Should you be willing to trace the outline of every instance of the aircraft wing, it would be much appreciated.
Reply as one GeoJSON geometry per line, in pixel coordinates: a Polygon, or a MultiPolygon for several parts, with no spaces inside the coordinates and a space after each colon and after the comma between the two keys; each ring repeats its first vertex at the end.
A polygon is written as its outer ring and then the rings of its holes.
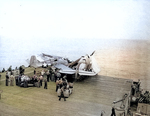
{"type": "Polygon", "coordinates": [[[75,74],[76,72],[76,70],[74,70],[62,64],[56,64],[55,67],[61,70],[59,71],[60,73],[71,74],[75,74]]]}
{"type": "Polygon", "coordinates": [[[86,76],[94,76],[98,73],[87,71],[79,70],[78,73],[79,75],[86,76]]]}
{"type": "MultiPolygon", "coordinates": [[[[76,70],[70,68],[62,64],[58,64],[54,66],[59,69],[61,70],[59,71],[60,73],[71,74],[75,74],[76,72],[76,70]]],[[[80,70],[77,71],[79,75],[86,76],[94,76],[98,73],[88,71],[80,70]]]]}

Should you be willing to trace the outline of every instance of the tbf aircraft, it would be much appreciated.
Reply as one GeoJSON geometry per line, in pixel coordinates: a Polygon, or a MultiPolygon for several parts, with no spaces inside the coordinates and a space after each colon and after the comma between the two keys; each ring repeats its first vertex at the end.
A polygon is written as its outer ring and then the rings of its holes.
{"type": "Polygon", "coordinates": [[[75,75],[79,74],[81,76],[94,76],[100,72],[100,69],[93,55],[94,53],[94,52],[90,55],[86,55],[81,57],[75,61],[71,62],[66,58],[61,57],[57,56],[54,56],[46,54],[43,53],[37,56],[33,55],[34,56],[31,56],[30,60],[28,60],[29,65],[35,67],[41,67],[42,65],[44,66],[48,65],[52,65],[57,68],[61,70],[59,70],[60,73],[71,74],[77,74],[75,75]]]}

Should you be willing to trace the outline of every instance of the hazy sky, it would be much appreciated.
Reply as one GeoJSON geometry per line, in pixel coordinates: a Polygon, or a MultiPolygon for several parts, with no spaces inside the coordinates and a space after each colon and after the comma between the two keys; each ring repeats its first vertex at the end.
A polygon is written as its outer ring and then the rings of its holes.
{"type": "Polygon", "coordinates": [[[28,39],[61,38],[70,38],[68,39],[75,38],[98,38],[105,39],[103,38],[126,39],[149,39],[150,35],[150,1],[146,0],[0,0],[0,39],[6,38],[13,39],[28,39]]]}
{"type": "Polygon", "coordinates": [[[80,57],[80,55],[84,55],[88,53],[91,53],[95,50],[100,49],[100,47],[104,47],[110,43],[114,43],[113,41],[109,42],[105,41],[101,41],[105,39],[149,39],[150,35],[150,1],[146,0],[0,0],[0,69],[5,68],[11,65],[14,67],[26,63],[24,61],[32,55],[42,53],[42,52],[55,55],[60,55],[71,57],[75,59],[80,57]],[[86,39],[85,41],[80,39],[86,39]]]}

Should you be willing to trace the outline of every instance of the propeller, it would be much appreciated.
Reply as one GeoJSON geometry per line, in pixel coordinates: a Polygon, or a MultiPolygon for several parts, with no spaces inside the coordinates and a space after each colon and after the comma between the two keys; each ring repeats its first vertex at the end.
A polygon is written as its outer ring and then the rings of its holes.
{"type": "Polygon", "coordinates": [[[90,55],[91,57],[95,52],[95,51],[90,55]]]}

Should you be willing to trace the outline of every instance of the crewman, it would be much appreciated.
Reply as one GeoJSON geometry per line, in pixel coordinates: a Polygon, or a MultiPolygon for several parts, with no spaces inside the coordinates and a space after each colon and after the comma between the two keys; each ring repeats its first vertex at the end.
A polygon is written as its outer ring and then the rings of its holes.
{"type": "Polygon", "coordinates": [[[10,74],[13,75],[13,72],[11,70],[10,74]]]}
{"type": "Polygon", "coordinates": [[[17,79],[18,79],[18,81],[17,85],[20,86],[21,80],[21,74],[20,74],[17,79]]]}
{"type": "Polygon", "coordinates": [[[68,84],[69,86],[70,94],[72,94],[73,90],[73,83],[69,82],[68,84]]]}
{"type": "Polygon", "coordinates": [[[55,74],[55,83],[58,78],[60,79],[61,77],[61,75],[58,71],[58,69],[55,74]]]}
{"type": "Polygon", "coordinates": [[[10,86],[14,86],[14,76],[12,74],[10,77],[10,86]]]}
{"type": "Polygon", "coordinates": [[[41,88],[40,87],[41,83],[40,82],[40,77],[38,77],[37,80],[37,87],[41,88]]]}
{"type": "Polygon", "coordinates": [[[140,79],[138,79],[137,88],[136,92],[139,92],[140,90],[140,83],[141,85],[140,79]]]}
{"type": "Polygon", "coordinates": [[[49,76],[51,77],[49,77],[51,81],[53,81],[52,78],[52,74],[54,74],[52,67],[50,65],[49,70],[50,75],[49,76]]]}
{"type": "Polygon", "coordinates": [[[64,95],[65,87],[64,85],[61,89],[61,94],[59,98],[59,102],[63,96],[64,100],[65,102],[66,100],[66,99],[64,95]]]}
{"type": "Polygon", "coordinates": [[[112,112],[111,116],[116,116],[115,110],[113,106],[112,108],[112,112]]]}
{"type": "Polygon", "coordinates": [[[13,75],[11,75],[10,78],[10,86],[12,86],[12,81],[13,75]]]}
{"type": "Polygon", "coordinates": [[[12,81],[13,75],[10,75],[10,86],[12,86],[12,81]]]}
{"type": "Polygon", "coordinates": [[[43,76],[42,75],[39,77],[40,81],[40,86],[42,86],[43,76]]]}
{"type": "Polygon", "coordinates": [[[34,76],[36,73],[36,67],[34,70],[34,76]]]}
{"type": "Polygon", "coordinates": [[[42,77],[43,76],[44,78],[44,73],[45,73],[43,69],[41,72],[42,77]]]}
{"type": "Polygon", "coordinates": [[[9,78],[7,71],[6,73],[6,86],[8,86],[8,82],[9,78]]]}
{"type": "Polygon", "coordinates": [[[59,87],[59,79],[57,79],[56,84],[56,93],[59,87]]]}
{"type": "Polygon", "coordinates": [[[47,78],[48,83],[50,78],[50,73],[48,69],[46,72],[47,78]]]}
{"type": "Polygon", "coordinates": [[[47,80],[48,79],[44,78],[44,89],[47,89],[47,80]]]}
{"type": "Polygon", "coordinates": [[[62,77],[59,81],[59,87],[62,88],[63,84],[62,77]]]}

